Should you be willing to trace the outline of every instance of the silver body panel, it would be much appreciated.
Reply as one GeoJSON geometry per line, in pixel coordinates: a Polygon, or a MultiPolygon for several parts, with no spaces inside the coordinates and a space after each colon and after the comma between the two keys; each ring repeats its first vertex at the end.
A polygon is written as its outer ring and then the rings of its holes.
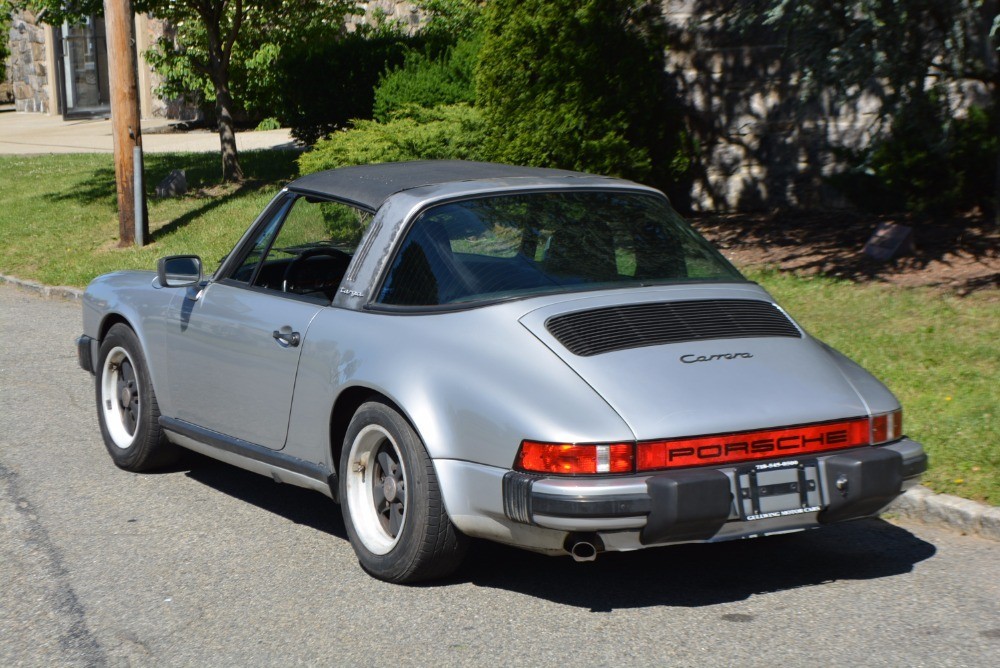
{"type": "MultiPolygon", "coordinates": [[[[751,283],[675,285],[539,296],[458,311],[402,315],[367,309],[408,223],[424,208],[442,200],[509,191],[563,189],[568,185],[539,178],[510,178],[426,186],[394,194],[379,209],[332,304],[324,306],[211,280],[201,288],[161,289],[152,272],[124,272],[98,277],[84,296],[84,334],[98,340],[114,320],[125,321],[138,333],[163,415],[336,471],[330,424],[339,396],[361,387],[379,393],[397,406],[417,431],[435,465],[449,517],[465,533],[544,552],[561,553],[568,531],[611,531],[603,538],[607,549],[636,549],[643,518],[571,520],[538,516],[536,526],[513,521],[504,514],[502,484],[523,439],[567,443],[620,442],[755,429],[869,415],[899,409],[899,403],[881,383],[851,361],[811,337],[727,339],[627,349],[586,358],[570,354],[544,327],[553,315],[609,305],[724,298],[774,301],[766,291],[751,283]],[[680,356],[748,352],[752,357],[693,364],[681,363],[680,356]],[[285,349],[271,335],[285,325],[302,334],[301,346],[285,349]]],[[[176,431],[169,435],[178,444],[282,481],[331,493],[316,479],[231,453],[222,453],[176,431]]],[[[548,479],[539,484],[553,494],[611,495],[642,491],[647,475],[587,481],[548,479]]],[[[572,187],[657,192],[635,184],[597,177],[578,179],[572,187]]],[[[803,516],[755,525],[763,531],[796,529],[815,524],[815,517],[803,516]]],[[[747,535],[745,528],[729,528],[719,538],[747,535]]]]}
{"type": "Polygon", "coordinates": [[[275,449],[284,448],[301,348],[278,345],[272,333],[284,326],[303,333],[321,309],[318,305],[222,283],[209,283],[195,301],[178,290],[164,321],[162,336],[168,364],[168,384],[166,390],[171,416],[237,438],[275,449]]]}
{"type": "Polygon", "coordinates": [[[727,339],[627,349],[584,358],[568,352],[544,327],[545,320],[562,313],[613,305],[698,299],[752,299],[775,303],[765,290],[755,285],[698,286],[643,288],[637,291],[604,293],[538,308],[521,318],[521,322],[591,386],[627,421],[637,441],[755,429],[783,425],[803,424],[893,410],[899,406],[890,392],[870,376],[863,396],[825,348],[806,334],[800,339],[774,337],[727,339]],[[718,354],[741,354],[750,356],[685,364],[681,358],[708,357],[718,354]]]}

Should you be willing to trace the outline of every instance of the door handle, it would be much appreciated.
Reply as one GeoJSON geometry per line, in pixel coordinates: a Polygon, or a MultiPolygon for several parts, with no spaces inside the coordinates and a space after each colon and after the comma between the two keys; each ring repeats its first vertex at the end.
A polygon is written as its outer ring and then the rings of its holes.
{"type": "Polygon", "coordinates": [[[299,332],[292,331],[291,327],[285,326],[278,330],[274,330],[272,336],[278,343],[284,347],[297,347],[301,341],[301,336],[299,332]]]}

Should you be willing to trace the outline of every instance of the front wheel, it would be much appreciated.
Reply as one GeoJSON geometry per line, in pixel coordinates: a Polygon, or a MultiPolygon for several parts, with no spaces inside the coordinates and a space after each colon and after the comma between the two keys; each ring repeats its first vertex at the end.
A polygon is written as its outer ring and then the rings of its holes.
{"type": "Polygon", "coordinates": [[[469,540],[452,525],[446,513],[432,463],[421,441],[407,421],[389,406],[375,401],[360,406],[348,427],[340,463],[339,490],[345,524],[350,541],[363,568],[379,579],[399,583],[407,583],[443,577],[454,571],[461,563],[469,540]]]}
{"type": "Polygon", "coordinates": [[[166,440],[158,422],[160,414],[140,343],[132,329],[123,324],[115,324],[108,332],[100,346],[99,369],[96,379],[96,392],[97,408],[102,435],[108,452],[117,466],[128,471],[144,471],[170,464],[177,456],[177,448],[166,440]]]}

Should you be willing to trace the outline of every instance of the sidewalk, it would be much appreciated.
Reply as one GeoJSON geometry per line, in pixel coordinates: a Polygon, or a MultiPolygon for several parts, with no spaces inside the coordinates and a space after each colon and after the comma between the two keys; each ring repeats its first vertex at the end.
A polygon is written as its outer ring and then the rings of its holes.
{"type": "MultiPolygon", "coordinates": [[[[60,116],[0,110],[0,154],[101,153],[113,153],[111,121],[104,119],[84,119],[65,121],[60,116]]],[[[164,119],[143,119],[142,124],[144,152],[220,152],[219,136],[215,131],[201,130],[182,132],[170,132],[170,125],[177,122],[164,119]]],[[[292,150],[298,148],[287,129],[278,130],[238,132],[236,138],[238,150],[283,149],[292,150]]]]}

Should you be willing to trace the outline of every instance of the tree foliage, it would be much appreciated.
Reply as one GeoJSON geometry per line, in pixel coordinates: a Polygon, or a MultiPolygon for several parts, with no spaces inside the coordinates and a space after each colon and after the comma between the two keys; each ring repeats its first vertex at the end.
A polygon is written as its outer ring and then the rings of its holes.
{"type": "Polygon", "coordinates": [[[451,44],[468,37],[479,32],[482,16],[482,10],[488,0],[425,0],[417,3],[418,7],[427,17],[421,29],[422,34],[432,40],[438,40],[446,44],[451,44]]]}
{"type": "Polygon", "coordinates": [[[209,100],[213,100],[222,144],[223,178],[237,180],[243,177],[236,159],[234,117],[241,109],[238,99],[252,99],[254,92],[266,91],[273,64],[284,46],[313,35],[339,29],[346,14],[354,9],[354,3],[343,0],[136,0],[136,9],[151,11],[160,18],[167,19],[176,31],[174,35],[160,40],[147,58],[166,75],[164,92],[199,91],[209,100]]]}
{"type": "Polygon", "coordinates": [[[335,131],[348,126],[351,119],[371,119],[376,83],[386,69],[402,63],[409,48],[420,41],[419,37],[406,36],[394,26],[385,24],[373,27],[359,26],[355,31],[345,34],[323,34],[296,41],[281,47],[272,65],[267,86],[262,86],[255,100],[261,110],[268,110],[293,131],[295,137],[310,144],[335,131]]]}
{"type": "MultiPolygon", "coordinates": [[[[266,0],[245,4],[239,38],[234,44],[230,65],[230,84],[241,111],[253,113],[269,105],[276,95],[275,65],[284,50],[304,42],[336,39],[343,33],[343,18],[353,7],[353,3],[322,0],[266,0]]],[[[165,2],[171,9],[155,13],[158,17],[168,19],[173,29],[172,33],[161,37],[146,58],[164,78],[160,93],[166,97],[198,96],[203,103],[215,104],[215,91],[211,76],[210,42],[205,24],[179,3],[165,2]]],[[[219,25],[225,30],[232,30],[236,7],[230,4],[224,7],[223,18],[219,25]]]]}
{"type": "MultiPolygon", "coordinates": [[[[344,16],[355,9],[355,3],[345,0],[132,0],[132,7],[135,12],[147,12],[170,22],[173,32],[158,41],[146,57],[165,79],[159,93],[170,96],[195,96],[213,107],[220,137],[223,179],[239,181],[242,177],[235,140],[235,118],[245,106],[240,103],[241,98],[251,99],[255,91],[266,88],[272,65],[282,45],[295,41],[322,28],[340,30],[344,16]]],[[[103,2],[99,0],[11,0],[35,10],[46,9],[46,23],[57,25],[63,21],[76,22],[89,15],[103,13],[103,2]]]]}
{"type": "Polygon", "coordinates": [[[7,74],[6,71],[7,63],[7,59],[9,55],[8,40],[11,16],[14,9],[9,0],[2,0],[0,3],[0,83],[5,83],[7,74]]]}
{"type": "Polygon", "coordinates": [[[402,64],[386,69],[374,91],[373,118],[385,122],[406,108],[415,106],[429,108],[444,105],[462,104],[473,105],[475,101],[474,72],[481,43],[482,10],[485,0],[426,0],[417,4],[424,17],[415,39],[410,44],[402,64]]]}
{"type": "Polygon", "coordinates": [[[486,5],[483,42],[477,73],[477,102],[484,116],[486,153],[498,161],[543,166],[552,166],[621,175],[666,184],[681,171],[677,156],[678,125],[670,106],[665,64],[666,33],[659,3],[634,0],[494,0],[486,5]]]}

